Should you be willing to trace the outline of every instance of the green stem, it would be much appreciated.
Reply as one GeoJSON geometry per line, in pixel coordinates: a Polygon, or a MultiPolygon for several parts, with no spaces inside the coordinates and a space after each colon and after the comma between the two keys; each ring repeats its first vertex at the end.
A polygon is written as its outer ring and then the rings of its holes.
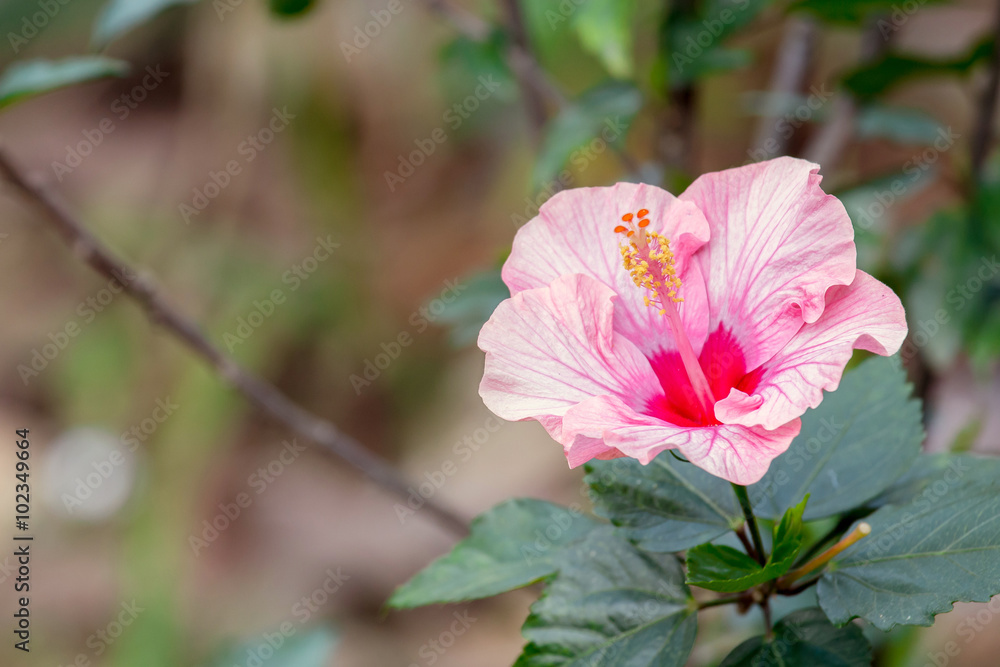
{"type": "Polygon", "coordinates": [[[731,483],[743,512],[748,527],[749,527],[756,553],[756,557],[759,563],[763,566],[766,562],[764,550],[757,522],[752,510],[752,507],[745,486],[731,483]]]}
{"type": "Polygon", "coordinates": [[[730,604],[735,604],[744,601],[746,597],[744,593],[737,596],[725,597],[704,601],[698,603],[698,610],[702,609],[730,604]]]}

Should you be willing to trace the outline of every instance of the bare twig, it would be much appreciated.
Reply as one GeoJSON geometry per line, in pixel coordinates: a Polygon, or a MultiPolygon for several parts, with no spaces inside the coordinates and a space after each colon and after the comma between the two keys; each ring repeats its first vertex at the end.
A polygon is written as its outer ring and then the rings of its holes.
{"type": "MultiPolygon", "coordinates": [[[[89,232],[57,195],[42,184],[28,177],[12,160],[4,150],[0,149],[0,175],[14,186],[29,201],[37,206],[74,253],[102,276],[119,281],[124,291],[141,305],[152,322],[159,325],[211,365],[227,381],[250,402],[272,418],[304,437],[319,444],[324,450],[361,472],[382,488],[404,500],[410,493],[408,481],[386,461],[366,449],[356,440],[338,430],[333,424],[310,413],[292,401],[272,385],[251,374],[225,355],[204,336],[196,325],[168,304],[147,275],[139,273],[116,256],[89,232]]],[[[458,535],[465,535],[468,531],[467,522],[459,515],[428,498],[423,505],[442,525],[458,535]]]]}
{"type": "Polygon", "coordinates": [[[994,27],[994,40],[993,49],[990,60],[988,81],[979,101],[979,112],[976,120],[971,147],[971,172],[973,187],[977,186],[981,182],[983,165],[993,142],[998,92],[1000,88],[1000,2],[998,4],[994,27]]]}
{"type": "MultiPolygon", "coordinates": [[[[545,103],[545,99],[540,93],[538,88],[526,80],[522,80],[528,71],[523,67],[515,72],[515,76],[519,77],[519,84],[524,92],[524,100],[532,130],[533,139],[537,145],[540,140],[548,115],[545,103]]],[[[531,52],[523,14],[519,0],[503,0],[502,4],[506,14],[513,45],[528,55],[531,52]]]]}
{"type": "MultiPolygon", "coordinates": [[[[769,88],[772,93],[781,96],[788,96],[800,93],[812,62],[818,29],[815,20],[807,16],[792,16],[789,20],[778,52],[769,88]]],[[[786,154],[790,136],[779,129],[780,114],[770,113],[761,117],[754,139],[754,154],[766,153],[773,156],[786,154]]]]}

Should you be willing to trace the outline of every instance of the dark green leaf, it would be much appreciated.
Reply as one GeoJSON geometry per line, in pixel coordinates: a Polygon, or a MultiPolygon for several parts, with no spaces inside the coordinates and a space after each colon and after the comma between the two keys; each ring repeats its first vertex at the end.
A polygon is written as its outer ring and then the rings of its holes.
{"type": "Polygon", "coordinates": [[[748,51],[728,49],[723,46],[723,42],[734,33],[752,21],[773,0],[711,0],[700,5],[700,11],[694,15],[681,9],[669,15],[663,35],[660,66],[666,70],[670,88],[680,88],[708,75],[745,66],[751,62],[751,55],[748,51]]]}
{"type": "Polygon", "coordinates": [[[102,48],[121,35],[146,22],[172,6],[184,4],[192,4],[198,0],[109,0],[97,18],[92,33],[92,42],[97,48],[102,48]]]}
{"type": "Polygon", "coordinates": [[[897,359],[874,357],[845,374],[838,390],[825,396],[822,404],[802,416],[802,430],[788,450],[774,461],[763,479],[749,488],[749,495],[759,516],[776,520],[785,508],[798,503],[808,493],[811,499],[804,517],[809,520],[835,515],[856,507],[877,495],[908,470],[918,455],[923,437],[920,402],[910,397],[910,388],[897,359]]]}
{"type": "Polygon", "coordinates": [[[696,635],[696,605],[683,581],[683,571],[678,560],[672,555],[656,555],[642,552],[622,539],[608,526],[593,532],[575,547],[563,553],[559,574],[547,587],[544,596],[532,606],[532,613],[524,625],[523,634],[530,642],[514,667],[682,667],[686,662],[696,635]]]}
{"type": "Polygon", "coordinates": [[[926,491],[928,487],[937,483],[940,490],[943,484],[949,485],[945,475],[952,480],[959,475],[964,479],[971,479],[977,482],[983,482],[984,478],[996,473],[989,460],[974,456],[940,453],[938,454],[921,454],[908,471],[888,488],[867,503],[867,507],[878,508],[888,504],[900,505],[909,503],[926,491]],[[985,461],[986,465],[979,465],[985,461]]]}
{"type": "Polygon", "coordinates": [[[601,142],[600,153],[623,143],[629,126],[642,104],[642,96],[639,90],[620,81],[599,86],[588,91],[564,109],[548,126],[533,174],[533,188],[540,189],[551,182],[579,148],[596,140],[601,142]]]}
{"type": "Polygon", "coordinates": [[[759,563],[742,551],[732,547],[708,543],[695,547],[687,552],[687,573],[686,583],[719,592],[736,592],[746,590],[767,580],[763,575],[763,569],[759,563]]]}
{"type": "Polygon", "coordinates": [[[741,644],[728,655],[719,667],[869,667],[872,662],[872,651],[860,628],[854,625],[836,628],[826,617],[820,609],[808,608],[793,612],[778,622],[774,627],[773,638],[767,639],[762,636],[752,638],[741,644]]]}
{"type": "Polygon", "coordinates": [[[621,458],[608,461],[591,461],[587,466],[587,482],[592,489],[596,511],[624,529],[628,536],[646,550],[656,552],[680,551],[711,540],[743,524],[744,518],[730,484],[690,464],[677,461],[668,452],[662,453],[645,467],[633,459],[621,458]]]}
{"type": "MultiPolygon", "coordinates": [[[[865,520],[872,526],[872,533],[831,561],[828,572],[822,576],[818,588],[820,605],[834,623],[841,624],[859,616],[885,631],[896,625],[931,625],[935,614],[950,611],[954,601],[987,601],[1000,590],[1000,459],[977,459],[964,456],[953,458],[944,470],[937,468],[913,500],[906,504],[884,506],[865,520]]],[[[909,488],[920,489],[911,482],[909,488]]]]}
{"type": "MultiPolygon", "coordinates": [[[[911,14],[903,11],[898,0],[799,0],[791,5],[790,11],[806,11],[828,22],[860,25],[875,13],[886,14],[878,19],[876,26],[884,40],[898,30],[908,19],[911,14]]],[[[922,3],[933,3],[941,0],[922,0],[922,3]]]]}
{"type": "Polygon", "coordinates": [[[431,604],[463,601],[491,596],[536,582],[554,573],[564,548],[601,524],[574,510],[538,500],[519,499],[506,502],[491,509],[473,521],[470,536],[458,543],[450,553],[438,559],[397,590],[388,603],[391,607],[408,608],[431,604]]]}
{"type": "Polygon", "coordinates": [[[286,18],[298,17],[312,8],[315,4],[315,0],[268,0],[271,11],[275,15],[286,18]]]}
{"type": "Polygon", "coordinates": [[[948,75],[961,75],[967,73],[973,66],[989,57],[993,50],[992,40],[980,43],[965,56],[948,59],[943,58],[939,59],[888,53],[875,62],[861,66],[846,76],[843,82],[845,87],[859,97],[870,98],[886,92],[893,87],[905,81],[920,77],[948,75]]]}
{"type": "Polygon", "coordinates": [[[632,21],[635,14],[636,5],[635,0],[588,0],[577,8],[572,19],[572,25],[585,49],[596,56],[613,76],[623,79],[631,76],[633,72],[632,39],[632,21]]]}
{"type": "Polygon", "coordinates": [[[0,108],[32,96],[48,92],[74,84],[112,76],[124,76],[128,70],[128,64],[119,60],[99,56],[70,57],[59,61],[39,60],[16,62],[10,65],[0,78],[0,108]]]}
{"type": "Polygon", "coordinates": [[[742,551],[731,547],[705,543],[687,552],[687,583],[718,592],[738,592],[779,577],[790,569],[801,548],[803,540],[803,526],[802,515],[807,503],[805,498],[800,504],[786,511],[779,525],[775,527],[772,553],[763,567],[755,560],[742,551]]]}

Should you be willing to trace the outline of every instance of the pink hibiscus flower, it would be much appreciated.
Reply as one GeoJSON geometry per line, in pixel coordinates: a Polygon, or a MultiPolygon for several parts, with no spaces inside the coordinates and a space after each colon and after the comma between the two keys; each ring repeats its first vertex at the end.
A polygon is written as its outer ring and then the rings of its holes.
{"type": "Polygon", "coordinates": [[[800,431],[800,416],[836,387],[855,348],[889,356],[899,350],[907,331],[902,303],[889,288],[857,268],[852,224],[841,202],[821,190],[817,165],[793,158],[778,159],[701,176],[679,197],[650,185],[621,183],[611,187],[582,188],[556,194],[517,234],[502,275],[513,297],[501,303],[480,333],[479,345],[487,354],[480,394],[491,411],[508,420],[537,420],[562,444],[571,468],[596,458],[633,457],[645,465],[665,449],[676,449],[695,465],[732,482],[746,485],[759,480],[800,431]]]}

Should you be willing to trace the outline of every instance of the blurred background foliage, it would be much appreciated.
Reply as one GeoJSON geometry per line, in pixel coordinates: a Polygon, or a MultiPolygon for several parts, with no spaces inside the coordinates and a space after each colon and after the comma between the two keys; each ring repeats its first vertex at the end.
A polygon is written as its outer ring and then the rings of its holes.
{"type": "MultiPolygon", "coordinates": [[[[995,155],[998,7],[987,0],[521,0],[369,0],[4,0],[0,5],[0,132],[8,149],[49,180],[115,250],[156,277],[174,303],[201,323],[214,341],[307,407],[340,425],[467,517],[516,494],[587,506],[579,477],[536,424],[494,425],[475,393],[482,362],[474,343],[479,327],[507,293],[498,271],[514,233],[558,189],[642,179],[678,192],[699,174],[789,153],[818,161],[826,189],[841,197],[855,224],[860,266],[893,286],[907,305],[911,336],[901,353],[927,409],[928,450],[1000,451],[1000,264],[1000,166],[995,155]]],[[[5,656],[4,664],[137,666],[508,665],[517,657],[529,596],[516,593],[465,607],[386,614],[381,607],[391,590],[453,541],[430,517],[401,515],[395,499],[309,449],[291,462],[278,458],[290,435],[266,422],[121,296],[115,296],[40,227],[33,211],[5,196],[0,231],[3,313],[0,419],[7,430],[29,427],[39,462],[32,654],[5,656]],[[242,493],[252,500],[211,537],[211,525],[242,493]],[[127,460],[103,477],[114,451],[127,460]]],[[[879,642],[879,666],[995,665],[997,641],[991,606],[962,605],[930,630],[906,628],[879,642]]],[[[705,618],[692,665],[714,665],[759,622],[721,609],[705,618]]]]}

